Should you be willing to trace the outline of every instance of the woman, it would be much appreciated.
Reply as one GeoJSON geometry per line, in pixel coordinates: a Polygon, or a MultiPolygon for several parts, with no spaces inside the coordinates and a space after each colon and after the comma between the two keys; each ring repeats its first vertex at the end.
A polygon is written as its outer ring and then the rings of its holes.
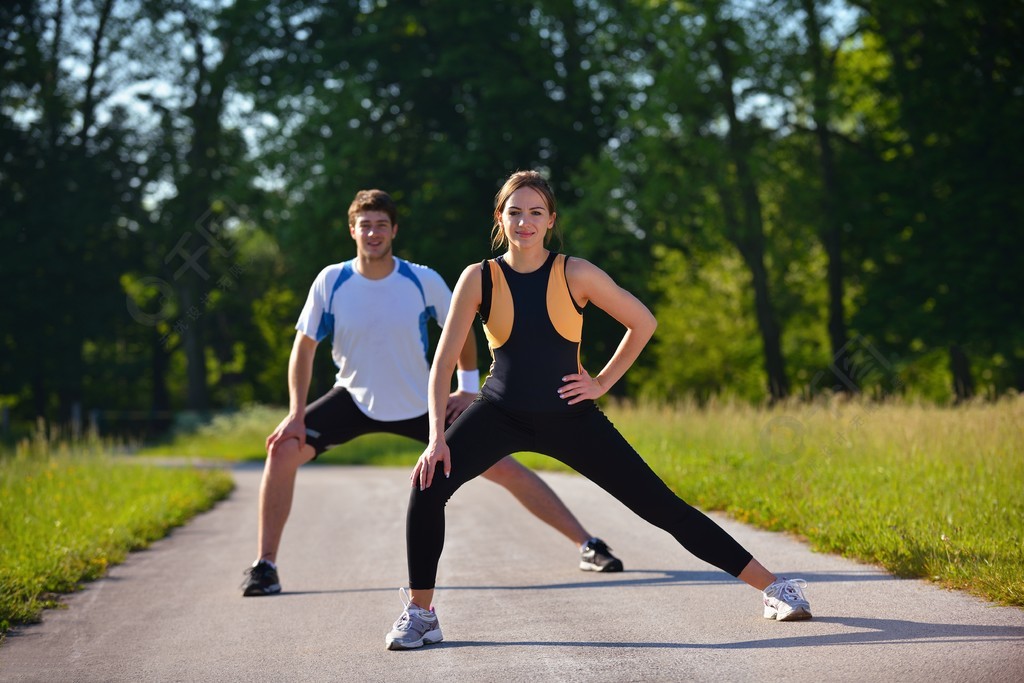
{"type": "Polygon", "coordinates": [[[387,649],[409,649],[443,640],[438,620],[431,606],[438,563],[444,542],[444,504],[461,485],[479,475],[504,456],[521,451],[539,452],[560,460],[605,489],[642,518],[670,533],[690,552],[763,592],[764,617],[785,621],[811,618],[809,605],[802,592],[803,580],[778,579],[714,522],[676,496],[629,445],[594,403],[624,375],[651,337],[657,324],[649,309],[597,267],[584,260],[550,252],[546,246],[556,226],[556,202],[548,183],[537,173],[531,171],[512,174],[495,197],[493,236],[494,249],[506,248],[503,256],[465,268],[456,286],[452,306],[435,355],[429,382],[430,441],[411,474],[413,487],[407,521],[407,544],[411,595],[405,600],[406,608],[386,638],[387,649]],[[462,344],[479,312],[495,362],[478,398],[446,432],[445,417],[450,382],[462,344]],[[583,310],[590,303],[605,311],[627,329],[608,365],[592,378],[578,362],[583,310]]]}

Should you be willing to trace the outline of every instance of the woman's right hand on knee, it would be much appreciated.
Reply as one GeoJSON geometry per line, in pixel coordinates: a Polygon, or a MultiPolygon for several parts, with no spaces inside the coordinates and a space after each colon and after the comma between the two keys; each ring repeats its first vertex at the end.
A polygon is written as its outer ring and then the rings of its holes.
{"type": "Polygon", "coordinates": [[[451,468],[450,451],[443,439],[439,442],[429,444],[418,460],[411,474],[410,479],[413,486],[418,486],[421,491],[430,487],[439,462],[442,466],[442,470],[446,478],[450,476],[451,468]]]}

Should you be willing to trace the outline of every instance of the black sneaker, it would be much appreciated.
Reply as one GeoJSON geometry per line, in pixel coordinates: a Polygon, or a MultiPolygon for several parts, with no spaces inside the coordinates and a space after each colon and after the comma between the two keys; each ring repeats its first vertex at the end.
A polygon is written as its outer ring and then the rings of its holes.
{"type": "Polygon", "coordinates": [[[243,591],[243,596],[257,596],[277,594],[281,592],[281,587],[276,569],[261,559],[259,562],[244,572],[248,576],[242,585],[243,591]]]}
{"type": "Polygon", "coordinates": [[[623,572],[623,563],[611,554],[611,550],[601,539],[593,538],[586,543],[581,551],[580,569],[585,571],[606,572],[623,572]]]}

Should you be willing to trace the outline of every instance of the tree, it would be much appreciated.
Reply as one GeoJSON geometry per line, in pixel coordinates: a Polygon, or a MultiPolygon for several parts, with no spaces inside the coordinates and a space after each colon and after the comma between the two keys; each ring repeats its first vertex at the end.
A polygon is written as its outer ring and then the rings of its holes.
{"type": "MultiPolygon", "coordinates": [[[[265,2],[197,3],[170,0],[145,4],[136,19],[147,28],[146,55],[139,59],[139,70],[163,87],[136,96],[152,112],[154,135],[151,151],[152,175],[160,179],[162,196],[153,200],[155,220],[146,236],[159,259],[147,263],[148,277],[173,288],[173,304],[162,311],[160,345],[153,349],[154,386],[162,386],[171,352],[181,350],[185,355],[186,407],[203,412],[210,407],[209,384],[215,380],[219,394],[238,393],[229,387],[248,383],[244,366],[248,343],[260,346],[262,338],[251,317],[251,300],[239,298],[267,291],[254,283],[269,285],[276,274],[272,263],[263,271],[245,260],[245,240],[261,233],[255,222],[263,196],[255,182],[258,171],[242,132],[246,99],[238,93],[267,50],[290,37],[278,21],[268,21],[265,2]],[[228,322],[224,317],[230,309],[240,316],[228,322]],[[239,286],[241,272],[249,286],[239,286]],[[208,338],[211,324],[219,332],[208,338]]],[[[257,393],[251,386],[238,395],[252,396],[257,393]]]]}
{"type": "Polygon", "coordinates": [[[528,13],[517,3],[470,4],[449,1],[405,3],[400,8],[352,2],[311,5],[298,33],[305,38],[289,48],[284,64],[266,64],[261,78],[282,79],[289,95],[277,99],[275,112],[291,133],[263,158],[268,167],[278,168],[289,193],[281,210],[289,214],[279,236],[293,258],[304,256],[322,266],[325,252],[348,256],[345,211],[355,190],[370,186],[390,190],[399,201],[402,212],[397,247],[403,255],[435,266],[451,280],[465,264],[486,256],[493,195],[508,171],[539,166],[568,196],[571,172],[584,156],[597,151],[610,132],[619,105],[618,85],[605,71],[621,61],[615,36],[607,29],[616,17],[610,8],[564,1],[539,3],[528,13]]]}
{"type": "Polygon", "coordinates": [[[0,230],[10,248],[0,254],[3,287],[9,300],[2,313],[3,385],[12,389],[21,400],[20,413],[67,419],[92,389],[85,348],[117,337],[109,322],[122,302],[117,274],[132,253],[131,220],[140,214],[141,194],[137,181],[138,161],[132,153],[132,133],[125,110],[109,101],[118,84],[109,77],[110,67],[123,57],[119,46],[132,27],[111,0],[79,3],[71,13],[64,2],[19,2],[4,4],[0,20],[3,30],[2,66],[4,74],[0,123],[6,151],[0,163],[0,195],[4,196],[0,230]]]}
{"type": "Polygon", "coordinates": [[[963,400],[975,391],[969,355],[995,357],[1016,383],[1024,376],[1024,330],[1014,302],[1021,287],[1024,267],[1015,234],[1024,213],[1017,182],[1024,169],[1016,149],[1021,147],[1024,75],[1024,8],[1014,3],[974,2],[939,5],[921,0],[897,5],[866,1],[854,3],[866,13],[869,28],[877,34],[889,58],[892,73],[879,85],[882,95],[897,103],[896,129],[889,131],[882,156],[889,171],[879,175],[876,231],[870,235],[872,270],[866,282],[863,305],[856,319],[865,328],[882,331],[888,343],[901,348],[948,347],[954,395],[963,400]]]}
{"type": "Polygon", "coordinates": [[[722,236],[737,250],[749,272],[758,331],[760,335],[768,394],[776,400],[789,394],[789,382],[781,345],[781,324],[773,300],[770,274],[766,263],[767,245],[762,185],[770,170],[766,152],[771,144],[772,130],[764,124],[757,102],[775,89],[769,27],[761,26],[756,34],[750,26],[775,20],[771,15],[746,15],[743,8],[726,3],[707,2],[681,8],[669,3],[657,4],[646,16],[643,59],[633,78],[647,84],[635,100],[630,130],[621,133],[605,159],[621,171],[624,200],[622,208],[652,241],[682,249],[686,254],[720,242],[722,236]]]}
{"type": "Polygon", "coordinates": [[[821,3],[816,0],[800,0],[799,9],[803,14],[804,36],[806,47],[804,66],[809,75],[808,86],[811,96],[807,98],[820,171],[819,177],[820,235],[828,260],[827,283],[829,298],[828,329],[833,359],[838,357],[848,342],[846,316],[844,308],[844,226],[849,224],[844,217],[844,189],[835,147],[836,134],[833,129],[833,121],[836,116],[834,75],[836,58],[844,43],[843,37],[836,37],[834,45],[828,45],[825,33],[828,28],[822,5],[836,3],[821,3]]]}

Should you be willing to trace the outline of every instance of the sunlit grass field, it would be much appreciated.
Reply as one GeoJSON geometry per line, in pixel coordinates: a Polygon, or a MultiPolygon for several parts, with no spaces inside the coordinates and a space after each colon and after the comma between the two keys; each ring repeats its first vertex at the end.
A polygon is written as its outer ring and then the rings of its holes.
{"type": "Polygon", "coordinates": [[[917,405],[882,405],[858,402],[803,405],[765,411],[743,406],[714,406],[704,411],[688,407],[608,410],[624,434],[681,496],[704,509],[723,510],[756,526],[800,534],[817,550],[836,553],[882,566],[898,576],[928,578],[950,588],[963,589],[997,602],[1024,607],[1024,398],[979,404],[951,408],[917,405]]]}
{"type": "Polygon", "coordinates": [[[45,446],[37,443],[20,449],[18,453],[0,455],[0,639],[13,624],[37,621],[43,608],[55,606],[59,594],[74,591],[81,582],[101,577],[109,566],[121,562],[129,551],[142,548],[226,496],[234,486],[229,474],[222,470],[159,467],[123,462],[103,453],[109,447],[86,444],[45,446]]]}
{"type": "MultiPolygon", "coordinates": [[[[899,576],[927,578],[949,587],[967,590],[996,602],[1024,607],[1024,397],[950,407],[833,400],[817,404],[796,403],[768,410],[739,404],[652,406],[606,404],[605,410],[627,438],[672,488],[688,501],[704,509],[721,510],[759,527],[796,533],[817,550],[836,553],[882,566],[899,576]]],[[[201,457],[262,458],[264,437],[283,417],[283,410],[260,407],[224,417],[145,453],[201,457]]],[[[421,449],[420,444],[398,437],[376,435],[363,437],[323,455],[322,462],[411,466],[421,449]]],[[[558,462],[534,453],[516,456],[532,468],[567,469],[558,462]]]]}

